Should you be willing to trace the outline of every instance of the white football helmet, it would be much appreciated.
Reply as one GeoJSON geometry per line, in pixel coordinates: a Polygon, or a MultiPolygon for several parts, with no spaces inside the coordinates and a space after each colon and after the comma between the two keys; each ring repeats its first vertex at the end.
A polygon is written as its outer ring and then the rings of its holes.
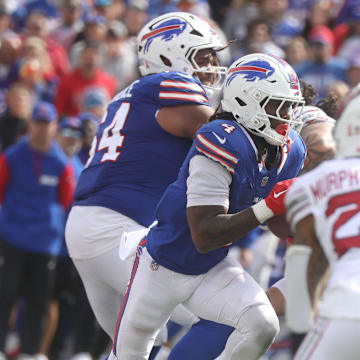
{"type": "Polygon", "coordinates": [[[221,50],[224,46],[211,25],[204,20],[190,13],[178,12],[173,12],[158,17],[152,20],[144,26],[137,36],[137,40],[139,64],[140,73],[144,76],[148,74],[171,71],[180,71],[192,75],[196,72],[215,73],[220,75],[226,73],[227,67],[215,66],[201,67],[196,63],[194,58],[199,50],[204,49],[212,49],[216,51],[221,50]]]}
{"type": "Polygon", "coordinates": [[[303,124],[300,118],[294,118],[294,112],[298,107],[303,108],[304,102],[301,94],[300,85],[297,75],[291,66],[283,60],[274,56],[262,54],[249,54],[237,60],[229,67],[225,80],[223,90],[223,99],[221,104],[224,111],[232,113],[236,121],[243,125],[248,130],[256,135],[264,138],[269,144],[278,146],[288,144],[294,141],[295,138],[290,139],[289,134],[292,129],[299,135],[303,124]],[[265,108],[270,100],[277,100],[279,103],[275,115],[266,114],[265,108]],[[283,121],[288,126],[277,127],[277,131],[271,127],[271,119],[283,121]],[[288,114],[289,119],[281,118],[280,113],[283,106],[289,107],[288,114]]]}
{"type": "Polygon", "coordinates": [[[336,123],[334,131],[334,136],[336,144],[336,158],[356,157],[360,157],[360,83],[355,87],[351,91],[345,98],[342,105],[342,111],[340,116],[336,123]]]}

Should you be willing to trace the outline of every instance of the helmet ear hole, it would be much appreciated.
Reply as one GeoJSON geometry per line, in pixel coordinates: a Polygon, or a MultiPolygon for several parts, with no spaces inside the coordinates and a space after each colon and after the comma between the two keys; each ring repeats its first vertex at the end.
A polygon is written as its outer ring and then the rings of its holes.
{"type": "Polygon", "coordinates": [[[240,106],[246,106],[247,105],[243,100],[238,97],[235,97],[235,99],[240,106]]]}
{"type": "Polygon", "coordinates": [[[162,55],[160,55],[160,58],[161,60],[164,64],[165,65],[169,67],[173,66],[172,65],[171,61],[166,57],[162,55]]]}

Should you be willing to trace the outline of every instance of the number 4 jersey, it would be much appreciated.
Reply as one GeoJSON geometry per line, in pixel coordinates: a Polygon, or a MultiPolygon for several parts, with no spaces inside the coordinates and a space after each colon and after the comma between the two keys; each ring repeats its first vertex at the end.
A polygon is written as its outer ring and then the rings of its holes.
{"type": "Polygon", "coordinates": [[[176,72],[165,73],[150,75],[136,81],[116,96],[108,106],[107,112],[103,118],[89,154],[89,159],[80,177],[75,195],[75,205],[86,205],[107,207],[133,219],[143,226],[149,226],[155,219],[155,208],[162,194],[168,185],[176,179],[180,167],[192,143],[190,139],[180,138],[169,134],[161,128],[156,119],[157,113],[161,108],[179,105],[209,105],[205,90],[197,79],[185,74],[176,72]]]}
{"type": "Polygon", "coordinates": [[[317,238],[330,264],[330,277],[319,308],[319,315],[326,317],[360,319],[360,197],[360,160],[355,158],[344,160],[332,160],[324,162],[312,171],[302,176],[292,185],[286,197],[287,217],[293,229],[295,229],[295,225],[311,213],[314,217],[317,238]]]}

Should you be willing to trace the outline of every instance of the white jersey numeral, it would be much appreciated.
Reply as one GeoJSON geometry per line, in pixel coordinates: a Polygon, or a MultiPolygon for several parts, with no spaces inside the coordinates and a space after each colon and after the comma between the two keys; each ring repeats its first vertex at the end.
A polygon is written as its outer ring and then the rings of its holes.
{"type": "Polygon", "coordinates": [[[91,148],[89,152],[89,158],[87,162],[85,167],[88,167],[95,156],[96,152],[105,150],[100,161],[101,162],[109,161],[116,162],[121,152],[120,148],[122,147],[125,137],[121,132],[125,124],[130,108],[130,104],[124,101],[116,112],[111,122],[103,131],[101,137],[99,141],[97,141],[97,136],[94,137],[91,148]]]}
{"type": "Polygon", "coordinates": [[[125,124],[126,120],[130,107],[130,103],[122,103],[115,115],[111,124],[104,129],[103,133],[98,146],[98,151],[106,150],[102,157],[101,162],[108,161],[116,161],[120,153],[119,149],[122,145],[125,137],[120,133],[125,124]]]}

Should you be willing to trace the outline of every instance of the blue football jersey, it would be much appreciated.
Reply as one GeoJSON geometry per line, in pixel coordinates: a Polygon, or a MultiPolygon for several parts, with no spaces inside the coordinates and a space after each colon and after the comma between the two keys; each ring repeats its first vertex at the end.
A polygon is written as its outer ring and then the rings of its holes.
{"type": "Polygon", "coordinates": [[[151,229],[147,237],[147,249],[156,262],[174,271],[185,274],[194,275],[205,273],[223,259],[228,254],[228,246],[202,254],[197,251],[192,240],[186,216],[186,193],[187,189],[186,180],[189,174],[188,168],[191,158],[196,155],[206,156],[222,164],[232,176],[232,180],[229,195],[229,213],[234,213],[244,209],[267,197],[274,185],[280,181],[295,177],[302,168],[306,152],[304,143],[299,136],[295,141],[288,152],[283,149],[282,159],[278,167],[268,170],[263,164],[258,162],[255,146],[245,129],[240,125],[230,120],[215,120],[201,127],[197,133],[192,147],[181,169],[177,180],[168,187],[160,201],[157,210],[158,224],[151,229]]]}
{"type": "Polygon", "coordinates": [[[170,72],[150,75],[134,82],[128,87],[117,95],[108,106],[106,114],[103,118],[91,148],[88,161],[79,179],[75,194],[75,205],[88,205],[101,206],[115,210],[133,219],[143,226],[150,226],[155,219],[155,212],[156,206],[167,186],[177,178],[178,172],[192,143],[190,139],[176,137],[163,130],[157,122],[156,117],[157,113],[161,108],[179,105],[209,105],[206,91],[198,80],[186,74],[177,72],[170,72]]]}

